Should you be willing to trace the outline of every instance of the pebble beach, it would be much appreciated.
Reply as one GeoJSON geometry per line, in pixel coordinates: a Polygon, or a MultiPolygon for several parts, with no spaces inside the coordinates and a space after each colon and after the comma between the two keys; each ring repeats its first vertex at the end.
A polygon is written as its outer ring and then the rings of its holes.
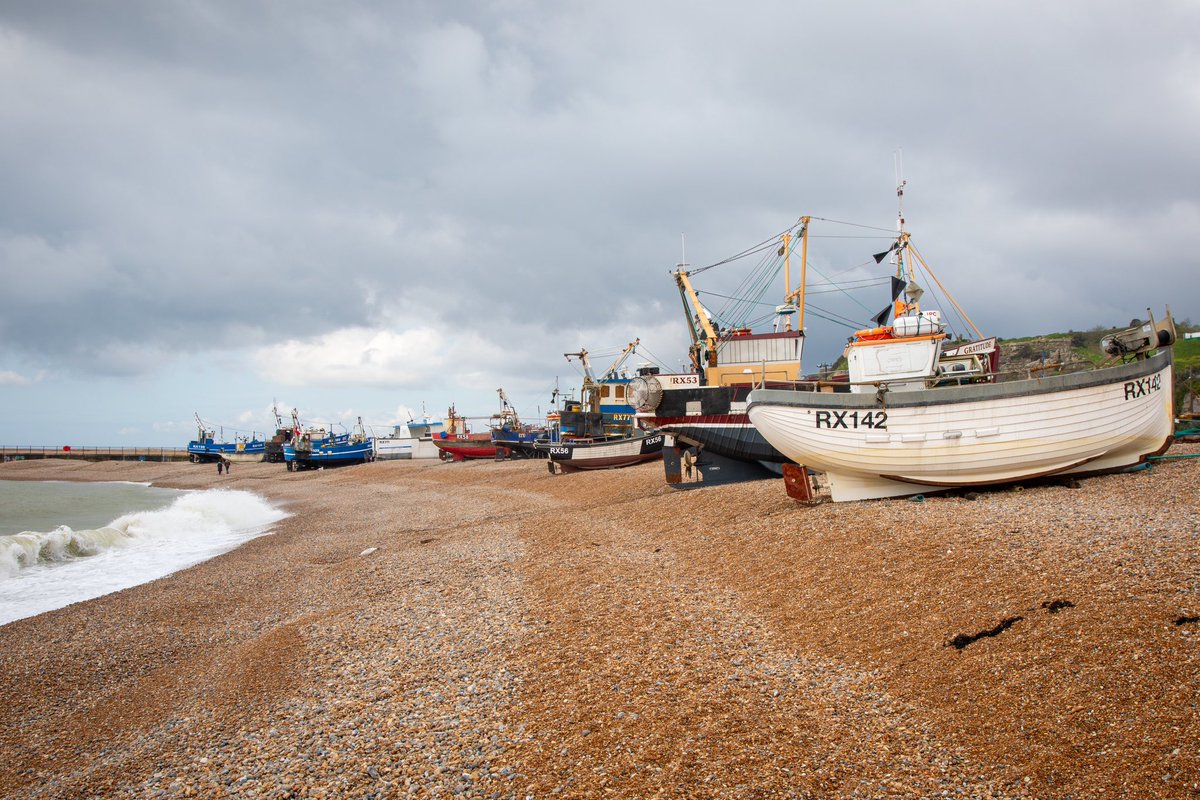
{"type": "MultiPolygon", "coordinates": [[[[1200,797],[1200,458],[1166,459],[1144,471],[950,496],[804,506],[786,497],[781,479],[673,492],[656,463],[614,471],[551,475],[543,462],[392,461],[309,473],[287,473],[280,464],[237,464],[230,475],[187,463],[29,461],[0,464],[2,480],[126,480],[184,489],[233,488],[254,491],[289,512],[272,534],[157,581],[0,627],[0,796],[8,798],[453,798],[654,797],[669,798],[1082,798],[1200,797]]],[[[1167,455],[1195,455],[1200,445],[1176,444],[1167,455]]]]}

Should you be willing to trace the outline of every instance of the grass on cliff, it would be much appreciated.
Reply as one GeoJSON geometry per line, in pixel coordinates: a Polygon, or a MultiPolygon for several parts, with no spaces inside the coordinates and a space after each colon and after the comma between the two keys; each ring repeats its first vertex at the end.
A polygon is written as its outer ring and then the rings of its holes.
{"type": "MultiPolygon", "coordinates": [[[[1189,390],[1200,394],[1200,339],[1184,339],[1185,332],[1200,330],[1197,326],[1176,322],[1178,339],[1174,347],[1174,378],[1176,407],[1180,408],[1189,390]]],[[[1132,326],[1116,328],[1097,328],[1090,331],[1047,334],[1035,336],[1013,338],[1000,340],[1002,344],[1010,346],[1024,344],[1035,345],[1039,342],[1055,340],[1070,339],[1072,352],[1080,359],[1099,365],[1110,359],[1100,348],[1100,341],[1107,335],[1132,326]]]]}

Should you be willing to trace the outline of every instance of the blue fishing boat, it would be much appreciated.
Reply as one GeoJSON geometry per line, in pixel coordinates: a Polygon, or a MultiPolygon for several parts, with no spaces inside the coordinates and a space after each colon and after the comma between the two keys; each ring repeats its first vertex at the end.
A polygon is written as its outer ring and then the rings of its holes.
{"type": "Polygon", "coordinates": [[[504,389],[497,390],[502,403],[502,411],[492,416],[491,427],[491,438],[497,449],[496,458],[512,457],[519,458],[545,458],[546,453],[537,449],[537,441],[547,439],[547,428],[543,426],[535,426],[521,422],[515,409],[510,403],[504,389]]]}
{"type": "Polygon", "coordinates": [[[293,409],[293,440],[283,446],[284,460],[288,470],[293,471],[366,463],[374,460],[375,450],[373,438],[366,435],[360,417],[354,431],[336,435],[329,434],[322,428],[312,428],[301,432],[297,411],[293,409]]]}
{"type": "Polygon", "coordinates": [[[266,458],[267,442],[253,433],[247,436],[236,436],[233,442],[216,441],[216,432],[208,427],[196,413],[195,418],[198,425],[198,437],[188,443],[187,450],[193,463],[211,463],[219,461],[234,462],[258,462],[266,458]]]}

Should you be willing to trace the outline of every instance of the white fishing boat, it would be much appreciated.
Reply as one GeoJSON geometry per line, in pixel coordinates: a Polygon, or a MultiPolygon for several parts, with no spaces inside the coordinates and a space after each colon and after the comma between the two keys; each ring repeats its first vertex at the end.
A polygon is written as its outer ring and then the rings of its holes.
{"type": "Polygon", "coordinates": [[[388,460],[438,458],[440,451],[433,441],[435,435],[441,433],[444,427],[441,421],[432,419],[424,412],[420,420],[412,419],[405,425],[395,425],[390,435],[375,438],[376,456],[377,460],[388,460]]]}
{"type": "Polygon", "coordinates": [[[1172,350],[1176,335],[1169,308],[1163,321],[1153,319],[1104,339],[1103,347],[1114,363],[1110,366],[1060,374],[1026,370],[1019,375],[997,372],[993,339],[949,349],[939,312],[919,310],[920,289],[911,278],[913,264],[927,269],[902,226],[893,251],[900,291],[893,290],[893,323],[859,331],[845,348],[850,374],[849,391],[837,392],[832,387],[762,388],[749,393],[746,413],[765,439],[795,462],[825,474],[834,502],[922,494],[943,490],[1001,484],[1054,475],[1081,475],[1124,470],[1166,450],[1172,439],[1172,350]]]}

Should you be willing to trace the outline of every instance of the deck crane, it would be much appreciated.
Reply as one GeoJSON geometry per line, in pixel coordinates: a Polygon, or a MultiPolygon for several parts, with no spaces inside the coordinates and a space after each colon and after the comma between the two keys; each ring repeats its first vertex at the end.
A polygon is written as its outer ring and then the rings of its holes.
{"type": "Polygon", "coordinates": [[[619,356],[603,375],[602,380],[610,380],[617,378],[617,372],[627,359],[633,353],[640,342],[639,338],[628,344],[619,356]]]}
{"type": "Polygon", "coordinates": [[[510,402],[505,390],[501,387],[496,390],[502,403],[502,408],[500,413],[493,415],[491,419],[495,422],[502,426],[506,424],[515,429],[520,426],[520,421],[516,410],[510,402]]]}
{"type": "Polygon", "coordinates": [[[677,268],[673,274],[681,295],[692,341],[689,351],[689,355],[694,371],[703,372],[704,368],[717,366],[717,346],[718,334],[689,279],[689,272],[677,268]],[[705,342],[709,343],[706,348],[705,342]]]}
{"type": "Polygon", "coordinates": [[[576,352],[563,354],[569,363],[574,358],[579,359],[584,371],[584,378],[581,390],[581,398],[593,413],[599,413],[599,394],[593,389],[597,386],[586,348],[576,352]]]}
{"type": "MultiPolygon", "coordinates": [[[[577,352],[564,354],[567,360],[578,359],[583,367],[584,371],[584,381],[581,390],[581,396],[592,413],[600,413],[600,399],[599,384],[592,370],[586,349],[582,349],[577,352]]],[[[610,380],[616,377],[617,370],[634,351],[640,342],[640,337],[626,346],[616,360],[603,374],[601,380],[610,380]]]]}

